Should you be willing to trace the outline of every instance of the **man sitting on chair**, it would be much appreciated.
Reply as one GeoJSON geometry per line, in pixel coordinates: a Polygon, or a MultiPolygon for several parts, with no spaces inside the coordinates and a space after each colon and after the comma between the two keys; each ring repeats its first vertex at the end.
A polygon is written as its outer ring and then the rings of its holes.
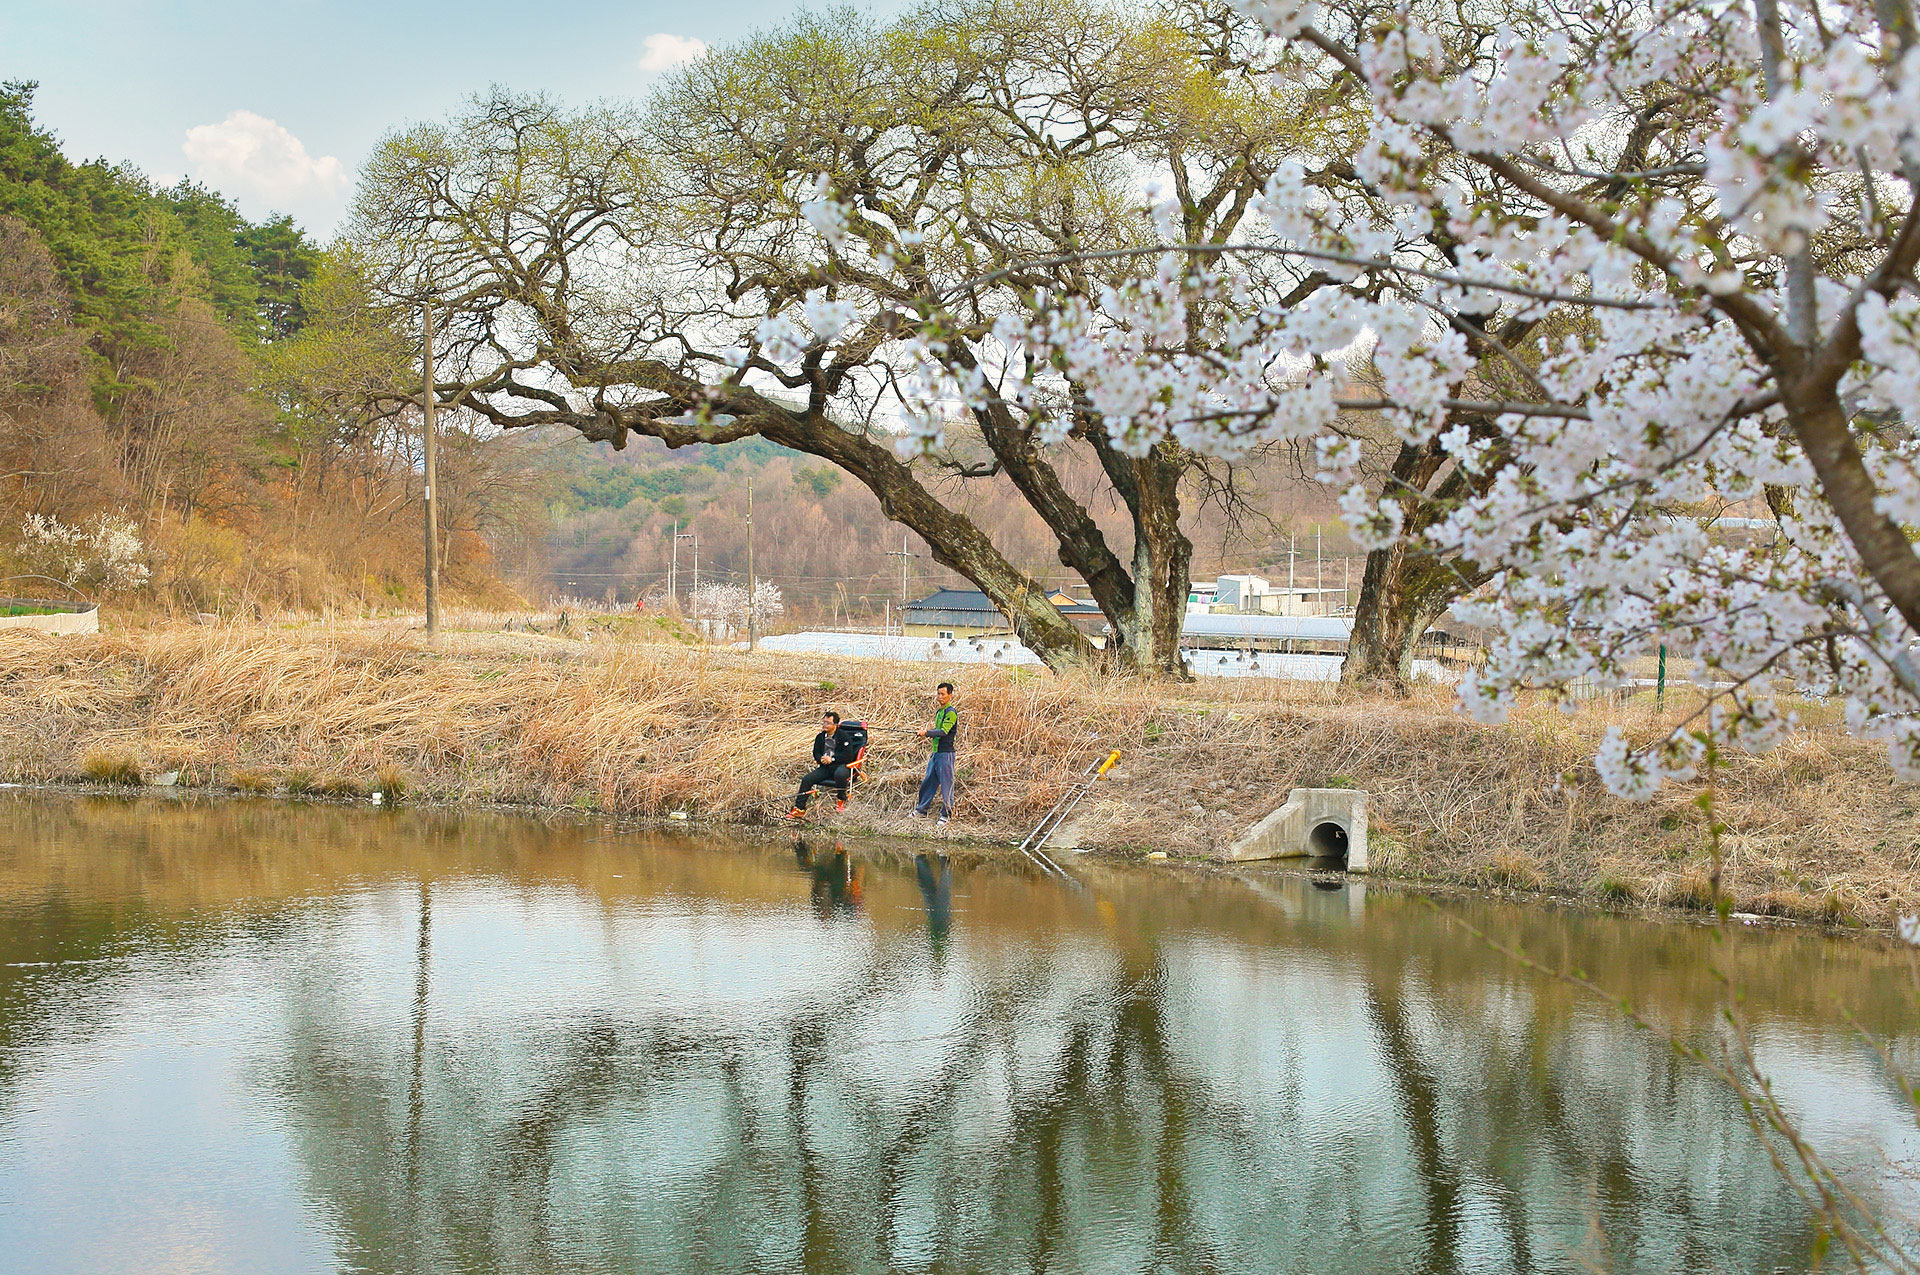
{"type": "Polygon", "coordinates": [[[817,767],[804,776],[793,806],[786,817],[791,820],[803,819],[815,788],[830,788],[836,793],[836,810],[844,810],[850,781],[862,760],[867,734],[863,722],[842,723],[839,714],[829,711],[823,714],[823,725],[813,744],[813,756],[817,767]]]}

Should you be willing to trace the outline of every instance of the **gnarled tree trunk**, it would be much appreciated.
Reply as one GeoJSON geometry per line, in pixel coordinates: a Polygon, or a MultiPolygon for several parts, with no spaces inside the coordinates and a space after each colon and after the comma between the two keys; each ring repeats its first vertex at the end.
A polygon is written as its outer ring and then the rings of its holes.
{"type": "Polygon", "coordinates": [[[1368,554],[1361,591],[1357,601],[1348,650],[1341,669],[1341,683],[1405,695],[1411,687],[1414,649],[1430,624],[1441,616],[1462,591],[1461,578],[1451,566],[1401,543],[1368,554]]]}
{"type": "MultiPolygon", "coordinates": [[[[1404,537],[1388,547],[1369,552],[1356,606],[1347,653],[1341,667],[1341,684],[1404,695],[1411,689],[1413,652],[1427,628],[1455,601],[1488,579],[1491,574],[1455,554],[1436,555],[1418,547],[1421,534],[1439,522],[1451,508],[1491,479],[1473,480],[1457,467],[1448,469],[1448,458],[1432,440],[1419,445],[1403,444],[1389,472],[1388,486],[1401,495],[1405,510],[1404,537]],[[1431,492],[1426,489],[1437,477],[1441,480],[1431,492]]],[[[1476,436],[1490,429],[1489,423],[1478,419],[1467,422],[1476,436]]]]}

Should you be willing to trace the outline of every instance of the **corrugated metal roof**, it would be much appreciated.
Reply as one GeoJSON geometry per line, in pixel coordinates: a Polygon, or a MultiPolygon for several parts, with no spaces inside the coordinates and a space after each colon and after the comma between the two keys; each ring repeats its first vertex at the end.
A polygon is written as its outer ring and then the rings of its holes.
{"type": "MultiPolygon", "coordinates": [[[[978,590],[942,588],[927,596],[907,604],[906,611],[909,623],[931,623],[935,621],[920,618],[925,614],[938,613],[943,624],[963,614],[998,617],[1000,623],[1006,622],[1000,611],[984,593],[978,590]]],[[[1099,607],[1091,602],[1079,601],[1057,591],[1048,598],[1063,615],[1101,615],[1099,607]],[[1065,604],[1058,601],[1062,597],[1068,598],[1065,604]]]]}
{"type": "Polygon", "coordinates": [[[999,610],[983,592],[976,590],[942,588],[923,598],[908,603],[905,609],[909,616],[922,611],[934,611],[947,613],[973,612],[997,615],[999,610]]]}

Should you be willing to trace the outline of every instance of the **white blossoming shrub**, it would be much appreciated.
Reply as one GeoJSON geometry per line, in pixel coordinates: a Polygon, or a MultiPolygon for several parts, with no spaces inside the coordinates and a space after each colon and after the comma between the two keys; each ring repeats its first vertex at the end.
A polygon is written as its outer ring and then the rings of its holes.
{"type": "MultiPolygon", "coordinates": [[[[725,583],[704,584],[692,594],[693,613],[700,621],[711,624],[719,631],[739,633],[747,630],[749,614],[749,591],[745,586],[725,583]]],[[[755,626],[761,631],[784,616],[784,601],[780,590],[770,582],[758,581],[751,594],[751,611],[755,626]]]]}
{"type": "Polygon", "coordinates": [[[19,554],[30,573],[58,580],[74,588],[97,593],[123,592],[146,583],[151,576],[145,547],[136,524],[121,514],[100,514],[81,525],[69,525],[50,515],[28,514],[23,525],[19,554]]]}

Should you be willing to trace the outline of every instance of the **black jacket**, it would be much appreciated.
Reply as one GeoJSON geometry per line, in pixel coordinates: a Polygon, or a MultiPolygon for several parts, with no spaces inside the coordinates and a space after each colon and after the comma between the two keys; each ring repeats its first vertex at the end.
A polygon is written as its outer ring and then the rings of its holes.
{"type": "Polygon", "coordinates": [[[851,765],[859,756],[861,750],[867,742],[867,731],[862,722],[843,721],[831,737],[824,731],[818,733],[814,742],[812,755],[818,764],[851,765]]]}

